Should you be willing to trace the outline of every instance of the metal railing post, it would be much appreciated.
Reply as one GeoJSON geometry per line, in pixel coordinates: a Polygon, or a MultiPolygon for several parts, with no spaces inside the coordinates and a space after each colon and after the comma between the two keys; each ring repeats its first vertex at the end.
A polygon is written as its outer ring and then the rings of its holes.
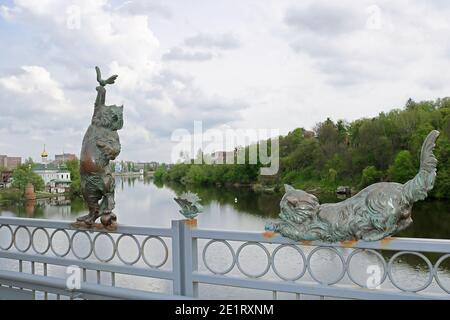
{"type": "Polygon", "coordinates": [[[193,273],[198,271],[198,251],[197,238],[192,236],[192,229],[195,229],[197,226],[197,220],[183,220],[184,230],[184,235],[186,252],[185,250],[186,257],[185,259],[187,268],[186,269],[186,275],[185,279],[186,283],[186,295],[191,297],[198,298],[198,282],[193,281],[193,273]]]}
{"type": "Polygon", "coordinates": [[[172,268],[174,276],[173,281],[173,295],[184,295],[184,291],[182,283],[182,271],[181,238],[180,234],[181,232],[180,221],[176,220],[173,220],[171,225],[172,233],[172,268]]]}
{"type": "Polygon", "coordinates": [[[198,262],[197,239],[192,237],[192,228],[196,227],[196,220],[181,220],[172,222],[173,234],[173,258],[174,284],[174,294],[177,294],[190,297],[198,297],[198,283],[193,281],[193,272],[198,270],[198,262]]]}

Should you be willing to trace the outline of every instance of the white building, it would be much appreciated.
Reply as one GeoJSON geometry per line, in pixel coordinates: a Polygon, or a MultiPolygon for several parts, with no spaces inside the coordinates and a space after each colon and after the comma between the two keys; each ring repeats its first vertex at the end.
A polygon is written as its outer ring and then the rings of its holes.
{"type": "Polygon", "coordinates": [[[45,184],[46,191],[52,193],[64,193],[70,191],[71,177],[70,172],[64,164],[62,165],[44,163],[42,164],[35,164],[33,167],[33,171],[40,176],[43,180],[45,184]]]}

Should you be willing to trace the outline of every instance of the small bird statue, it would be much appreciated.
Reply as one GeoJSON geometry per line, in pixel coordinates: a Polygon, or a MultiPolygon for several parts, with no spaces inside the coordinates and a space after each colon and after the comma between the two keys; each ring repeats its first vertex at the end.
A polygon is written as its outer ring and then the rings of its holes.
{"type": "Polygon", "coordinates": [[[117,79],[118,75],[114,75],[105,80],[104,81],[101,77],[101,72],[99,68],[99,67],[96,66],[95,69],[96,69],[97,79],[98,83],[103,87],[104,87],[108,84],[114,84],[116,79],[117,79]]]}
{"type": "Polygon", "coordinates": [[[180,213],[185,217],[189,219],[194,219],[199,213],[203,212],[203,206],[198,202],[202,199],[200,199],[197,194],[190,192],[189,192],[181,194],[178,198],[174,198],[174,199],[181,208],[180,213]]]}

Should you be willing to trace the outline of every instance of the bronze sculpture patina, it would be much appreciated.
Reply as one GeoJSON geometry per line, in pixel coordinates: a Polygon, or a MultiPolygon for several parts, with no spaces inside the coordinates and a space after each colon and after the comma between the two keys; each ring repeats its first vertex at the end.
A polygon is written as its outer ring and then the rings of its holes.
{"type": "Polygon", "coordinates": [[[81,191],[89,209],[89,214],[78,218],[76,224],[83,224],[88,227],[92,226],[99,217],[104,227],[114,227],[117,219],[113,211],[115,207],[114,192],[115,194],[115,182],[109,165],[110,161],[115,159],[119,155],[121,148],[119,137],[117,131],[123,128],[123,106],[110,105],[110,106],[105,105],[106,92],[105,85],[114,83],[118,76],[114,75],[105,80],[102,79],[100,69],[96,66],[97,80],[100,85],[96,87],[97,93],[92,120],[83,140],[80,158],[81,191]]]}
{"type": "Polygon", "coordinates": [[[185,217],[189,219],[193,219],[197,217],[199,213],[203,212],[203,207],[200,203],[201,200],[196,193],[188,192],[186,193],[182,193],[179,197],[175,198],[174,199],[181,208],[180,213],[185,217]]]}
{"type": "Polygon", "coordinates": [[[347,200],[333,204],[320,204],[316,197],[301,190],[297,190],[289,185],[285,185],[286,192],[280,203],[280,220],[266,225],[266,230],[277,232],[288,238],[298,241],[303,240],[318,240],[328,242],[355,240],[375,241],[380,240],[406,228],[412,223],[411,212],[413,203],[426,198],[427,194],[433,187],[436,175],[437,160],[433,154],[436,139],[439,135],[439,131],[433,130],[427,136],[422,146],[420,160],[420,169],[416,176],[404,184],[389,182],[383,182],[372,184],[347,200]]]}

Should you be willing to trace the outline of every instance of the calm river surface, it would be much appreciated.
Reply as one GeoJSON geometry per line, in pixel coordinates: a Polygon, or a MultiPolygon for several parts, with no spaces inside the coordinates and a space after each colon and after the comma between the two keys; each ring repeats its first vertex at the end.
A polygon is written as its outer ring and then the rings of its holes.
{"type": "MultiPolygon", "coordinates": [[[[263,231],[267,220],[277,218],[281,194],[256,194],[249,189],[192,187],[170,184],[159,184],[150,179],[116,177],[116,212],[120,224],[171,228],[171,220],[181,219],[178,206],[173,200],[174,196],[188,190],[195,192],[199,195],[205,208],[203,213],[198,217],[198,228],[249,231],[263,231]]],[[[414,225],[396,236],[409,237],[450,239],[450,202],[441,201],[426,201],[415,204],[413,211],[414,225]]],[[[36,207],[27,207],[22,204],[0,207],[0,214],[6,216],[30,217],[73,221],[76,217],[88,213],[81,199],[69,201],[43,200],[36,207]]],[[[427,276],[427,269],[425,265],[413,260],[409,261],[403,260],[397,264],[395,273],[403,284],[416,286],[424,282],[427,276]]],[[[222,288],[218,290],[203,284],[200,288],[200,295],[206,298],[238,298],[243,297],[260,299],[271,298],[273,293],[255,293],[249,290],[230,288],[222,288]]],[[[340,263],[336,255],[324,251],[317,254],[317,261],[311,261],[317,265],[317,276],[327,279],[336,277],[336,268],[340,269],[340,263]],[[329,263],[323,264],[326,259],[329,263]]],[[[289,277],[295,275],[302,263],[294,250],[281,250],[275,262],[279,271],[289,277]]],[[[242,253],[242,263],[248,263],[249,273],[258,273],[266,266],[265,256],[256,247],[247,247],[242,253]]],[[[377,257],[369,254],[362,254],[351,268],[364,270],[359,274],[359,281],[364,282],[367,277],[365,271],[370,263],[378,264],[377,257]]],[[[218,244],[209,248],[208,253],[215,252],[220,256],[207,261],[212,265],[229,265],[231,258],[225,247],[218,244]]],[[[157,281],[144,286],[148,289],[170,292],[170,284],[157,281]]],[[[448,262],[443,266],[442,275],[447,286],[450,286],[450,267],[448,262]]],[[[321,202],[332,202],[340,201],[332,196],[320,198],[321,202]]],[[[280,294],[278,298],[296,298],[292,295],[280,294]]],[[[352,249],[341,249],[346,256],[352,249]]],[[[432,286],[431,290],[441,292],[439,288],[432,286]]],[[[311,248],[304,247],[305,255],[311,248]]],[[[436,257],[430,256],[431,261],[435,263],[436,257]]],[[[200,270],[206,270],[201,262],[200,270]]],[[[230,275],[239,274],[236,269],[230,275]]],[[[304,281],[312,280],[305,275],[304,281]]],[[[0,270],[3,262],[0,258],[0,270]]]]}

